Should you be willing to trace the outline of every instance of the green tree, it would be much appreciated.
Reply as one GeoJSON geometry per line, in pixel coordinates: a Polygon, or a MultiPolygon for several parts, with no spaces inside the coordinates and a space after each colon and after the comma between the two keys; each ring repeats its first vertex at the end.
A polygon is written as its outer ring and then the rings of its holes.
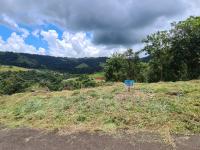
{"type": "Polygon", "coordinates": [[[111,58],[107,60],[105,65],[104,68],[105,73],[105,77],[107,81],[122,81],[126,79],[127,75],[126,64],[127,66],[126,61],[124,56],[125,55],[116,53],[114,54],[113,54],[111,58]]]}
{"type": "Polygon", "coordinates": [[[145,46],[143,50],[147,52],[150,58],[149,67],[149,81],[153,82],[158,81],[169,81],[186,80],[195,79],[199,78],[200,74],[200,21],[200,17],[191,17],[187,19],[187,20],[172,24],[171,30],[158,32],[154,34],[150,35],[144,40],[145,46]]]}
{"type": "Polygon", "coordinates": [[[133,65],[134,65],[133,62],[135,58],[135,54],[132,49],[128,49],[124,54],[124,56],[126,60],[127,66],[126,71],[127,69],[127,77],[130,79],[134,77],[135,75],[135,69],[133,65]]]}
{"type": "Polygon", "coordinates": [[[138,54],[139,53],[133,53],[135,52],[131,49],[128,49],[125,53],[121,54],[116,53],[108,60],[107,61],[105,65],[105,74],[106,80],[113,81],[123,81],[126,79],[133,79],[137,81],[144,81],[145,79],[145,77],[141,74],[142,72],[141,68],[142,69],[146,68],[145,66],[141,64],[138,54]]]}
{"type": "Polygon", "coordinates": [[[168,69],[168,66],[171,59],[171,56],[169,52],[170,48],[170,38],[169,32],[165,31],[160,31],[156,33],[148,36],[147,37],[144,41],[145,45],[144,49],[141,51],[146,51],[151,59],[150,58],[149,66],[150,64],[149,75],[149,81],[152,82],[159,81],[168,80],[168,77],[169,73],[167,69],[168,69]]]}
{"type": "Polygon", "coordinates": [[[176,80],[197,79],[200,75],[200,17],[191,17],[187,19],[187,20],[172,24],[172,29],[170,30],[171,34],[171,50],[170,52],[173,57],[171,64],[170,63],[173,73],[173,78],[176,80]]]}

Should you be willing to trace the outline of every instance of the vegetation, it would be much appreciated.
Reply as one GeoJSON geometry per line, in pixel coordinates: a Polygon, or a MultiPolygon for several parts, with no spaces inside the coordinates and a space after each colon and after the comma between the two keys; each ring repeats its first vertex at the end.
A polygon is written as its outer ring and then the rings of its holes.
{"type": "Polygon", "coordinates": [[[13,71],[17,72],[20,71],[27,71],[28,69],[20,67],[12,66],[10,66],[0,65],[0,72],[13,71]]]}
{"type": "Polygon", "coordinates": [[[200,80],[197,80],[200,76],[200,17],[190,17],[188,20],[172,24],[172,29],[168,31],[160,31],[147,37],[144,41],[145,45],[144,49],[136,53],[129,49],[124,54],[115,53],[111,58],[106,61],[106,58],[85,58],[79,59],[57,58],[48,56],[44,56],[24,54],[6,53],[0,52],[0,64],[15,65],[29,68],[50,69],[62,72],[47,71],[24,69],[17,67],[9,67],[1,66],[0,71],[0,123],[9,127],[20,127],[24,126],[47,129],[94,130],[99,130],[115,132],[120,130],[133,131],[144,130],[162,132],[167,130],[170,133],[200,133],[200,80]],[[108,81],[122,81],[126,79],[133,79],[137,81],[135,87],[129,93],[124,87],[122,83],[105,82],[104,78],[108,81]],[[140,60],[139,55],[142,52],[146,52],[149,56],[140,60]],[[159,81],[176,81],[183,80],[178,82],[158,82],[159,81]],[[82,75],[71,74],[69,73],[81,73],[82,75]],[[144,83],[146,82],[157,82],[159,83],[144,83]],[[104,67],[104,72],[99,72],[104,67]]]}
{"type": "Polygon", "coordinates": [[[59,129],[61,130],[70,129],[66,131],[83,130],[100,130],[114,132],[121,130],[131,131],[146,130],[160,132],[167,130],[171,133],[200,133],[200,92],[200,80],[193,80],[195,81],[181,82],[170,82],[166,83],[162,82],[149,84],[149,83],[136,84],[134,88],[131,92],[127,92],[122,83],[117,83],[112,86],[106,86],[73,91],[51,92],[43,92],[31,93],[29,92],[17,94],[10,96],[0,96],[0,123],[9,127],[20,127],[24,126],[29,127],[47,129],[59,129]]]}
{"type": "Polygon", "coordinates": [[[108,60],[107,61],[104,68],[106,80],[109,81],[123,81],[126,79],[133,79],[137,81],[144,82],[147,80],[146,73],[146,72],[148,65],[140,59],[139,58],[138,53],[134,53],[132,49],[128,49],[125,53],[121,54],[116,53],[108,60]]]}
{"type": "Polygon", "coordinates": [[[141,82],[147,81],[147,82],[170,81],[186,80],[197,79],[200,77],[200,31],[200,17],[189,17],[186,21],[182,21],[178,23],[173,23],[171,30],[167,31],[160,31],[154,34],[150,35],[144,40],[145,48],[139,52],[146,52],[151,60],[147,62],[142,62],[138,58],[138,54],[133,52],[132,50],[129,50],[123,54],[114,54],[107,62],[105,66],[106,78],[108,80],[118,81],[122,81],[127,78],[134,79],[141,82]]]}
{"type": "Polygon", "coordinates": [[[66,74],[61,74],[53,72],[47,71],[42,71],[30,70],[28,71],[22,71],[14,72],[10,71],[4,72],[0,72],[0,94],[11,94],[21,92],[23,92],[27,90],[31,90],[33,88],[37,86],[40,87],[45,87],[49,90],[54,91],[61,90],[62,88],[62,83],[61,83],[63,79],[66,79],[70,77],[70,75],[66,74]]]}
{"type": "Polygon", "coordinates": [[[151,57],[149,75],[148,79],[152,82],[160,81],[167,81],[188,80],[195,79],[199,78],[200,74],[200,49],[199,45],[200,37],[200,17],[191,17],[185,21],[182,21],[178,23],[172,23],[172,30],[166,31],[158,32],[152,35],[148,36],[146,40],[145,39],[146,47],[143,49],[146,50],[151,57]]]}
{"type": "Polygon", "coordinates": [[[106,57],[92,58],[69,58],[55,57],[39,55],[27,54],[20,53],[6,52],[0,52],[0,64],[2,65],[17,66],[27,68],[40,69],[44,69],[57,71],[62,72],[77,74],[87,74],[96,72],[101,71],[103,70],[102,64],[105,63],[105,62],[107,58],[106,57]]]}
{"type": "Polygon", "coordinates": [[[104,84],[104,82],[98,82],[98,83],[92,78],[87,75],[75,75],[64,73],[59,73],[51,71],[50,71],[49,71],[27,70],[29,71],[17,71],[19,72],[13,71],[8,71],[0,72],[0,94],[8,94],[8,95],[21,92],[30,91],[44,90],[47,91],[60,91],[64,89],[72,90],[89,87],[94,87],[99,86],[104,84]]]}
{"type": "Polygon", "coordinates": [[[93,74],[88,75],[92,78],[99,79],[104,79],[105,77],[104,72],[97,72],[93,74]]]}
{"type": "Polygon", "coordinates": [[[65,81],[63,81],[63,86],[64,84],[65,89],[72,90],[78,89],[91,87],[95,87],[103,84],[103,81],[102,83],[101,81],[102,84],[98,83],[92,78],[86,75],[82,75],[76,78],[72,78],[65,81]]]}

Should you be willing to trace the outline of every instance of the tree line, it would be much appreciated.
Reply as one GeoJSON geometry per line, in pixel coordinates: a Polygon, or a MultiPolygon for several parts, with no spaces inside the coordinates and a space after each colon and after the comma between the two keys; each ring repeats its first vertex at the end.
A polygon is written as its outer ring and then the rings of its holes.
{"type": "Polygon", "coordinates": [[[191,17],[186,20],[171,24],[171,29],[164,31],[159,31],[153,34],[149,35],[143,40],[144,48],[138,52],[134,53],[132,49],[128,49],[125,53],[121,54],[117,53],[113,54],[111,58],[107,61],[104,68],[106,80],[118,81],[122,81],[126,79],[133,79],[140,82],[147,82],[170,81],[186,80],[197,79],[200,77],[200,17],[191,17]],[[139,54],[144,52],[148,55],[149,60],[148,62],[144,62],[139,59],[139,54]]]}

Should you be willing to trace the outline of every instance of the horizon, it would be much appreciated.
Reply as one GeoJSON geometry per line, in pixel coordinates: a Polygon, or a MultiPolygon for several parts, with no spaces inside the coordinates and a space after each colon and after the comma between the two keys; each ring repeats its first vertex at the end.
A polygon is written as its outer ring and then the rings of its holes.
{"type": "MultiPolygon", "coordinates": [[[[76,59],[80,59],[84,58],[82,59],[87,58],[110,58],[109,56],[105,56],[91,57],[93,56],[89,57],[85,56],[87,57],[69,57],[65,56],[61,57],[63,56],[58,56],[44,55],[38,54],[26,53],[20,52],[6,51],[0,51],[0,53],[9,53],[20,54],[24,55],[22,54],[27,55],[33,55],[38,56],[42,56],[46,57],[44,56],[57,58],[63,58],[76,59]]],[[[144,58],[143,56],[142,58],[144,58]]]]}
{"type": "Polygon", "coordinates": [[[6,51],[20,53],[34,54],[58,57],[78,58],[95,57],[108,57],[115,52],[121,53],[130,48],[137,51],[143,48],[142,40],[148,35],[160,30],[165,30],[169,29],[171,23],[181,21],[191,16],[200,16],[200,1],[196,0],[187,1],[185,0],[171,0],[163,2],[156,0],[148,0],[144,2],[137,0],[114,1],[112,0],[107,1],[89,0],[84,1],[77,0],[72,2],[68,0],[59,0],[59,2],[55,0],[30,1],[20,0],[1,0],[0,5],[0,51],[6,51]]]}
{"type": "MultiPolygon", "coordinates": [[[[49,57],[60,58],[75,59],[82,59],[87,58],[85,59],[90,58],[110,58],[113,56],[103,56],[91,57],[93,56],[89,57],[85,56],[86,57],[72,57],[62,56],[64,57],[60,56],[55,56],[47,55],[35,54],[27,53],[19,52],[5,51],[0,51],[1,54],[1,52],[5,53],[9,53],[20,54],[31,55],[40,56],[44,56],[45,58],[45,56],[49,57]]],[[[142,57],[139,58],[141,59],[150,57],[146,55],[142,57]]]]}

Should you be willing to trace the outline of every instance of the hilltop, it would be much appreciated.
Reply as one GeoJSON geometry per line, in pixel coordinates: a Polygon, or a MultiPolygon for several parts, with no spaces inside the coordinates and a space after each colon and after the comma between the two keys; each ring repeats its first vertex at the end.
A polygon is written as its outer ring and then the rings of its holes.
{"type": "Polygon", "coordinates": [[[5,52],[0,52],[0,65],[18,66],[19,67],[37,69],[44,69],[62,72],[74,73],[79,74],[92,73],[97,72],[102,70],[103,64],[107,61],[107,57],[87,58],[78,58],[56,57],[40,55],[30,54],[21,53],[5,52]]]}

